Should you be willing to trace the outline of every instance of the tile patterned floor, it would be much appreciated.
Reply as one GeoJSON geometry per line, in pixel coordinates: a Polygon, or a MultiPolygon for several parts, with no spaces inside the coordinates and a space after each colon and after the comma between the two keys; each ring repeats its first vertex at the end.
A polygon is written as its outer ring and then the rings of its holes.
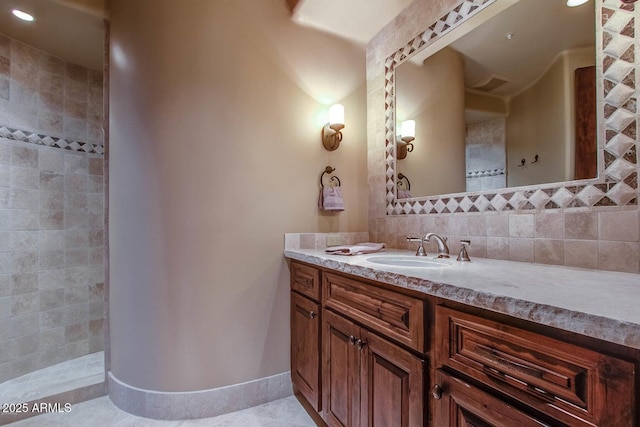
{"type": "Polygon", "coordinates": [[[50,413],[11,424],[11,426],[48,427],[144,427],[148,426],[157,427],[202,427],[206,426],[219,427],[315,427],[316,425],[293,395],[286,398],[237,412],[206,419],[179,421],[157,421],[131,415],[117,408],[106,396],[73,406],[69,413],[50,413]]]}
{"type": "Polygon", "coordinates": [[[97,352],[88,355],[51,366],[5,382],[0,385],[0,402],[25,402],[57,394],[85,386],[99,383],[104,381],[104,352],[97,352]]]}

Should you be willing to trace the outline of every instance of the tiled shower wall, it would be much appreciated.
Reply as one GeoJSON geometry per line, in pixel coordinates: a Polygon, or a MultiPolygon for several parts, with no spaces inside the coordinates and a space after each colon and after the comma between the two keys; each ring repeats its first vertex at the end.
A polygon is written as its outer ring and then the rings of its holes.
{"type": "MultiPolygon", "coordinates": [[[[471,238],[470,255],[474,256],[638,273],[640,269],[640,225],[637,178],[639,170],[637,160],[638,132],[637,87],[640,50],[635,42],[640,20],[640,3],[623,6],[619,0],[596,0],[596,7],[606,9],[605,16],[614,18],[599,26],[599,57],[604,59],[598,75],[606,71],[607,79],[602,88],[611,104],[598,106],[614,127],[606,131],[607,141],[600,141],[600,150],[607,144],[604,166],[600,166],[601,175],[605,166],[612,170],[601,190],[592,186],[570,186],[549,194],[541,186],[502,192],[496,196],[443,197],[434,205],[429,201],[422,207],[420,203],[395,205],[403,209],[395,210],[388,188],[393,189],[393,173],[388,170],[385,121],[392,101],[387,96],[394,82],[386,80],[385,65],[388,58],[413,48],[407,43],[459,5],[463,0],[416,0],[377,35],[367,46],[369,213],[370,240],[386,242],[390,247],[407,248],[406,236],[435,232],[448,237],[452,253],[458,249],[460,239],[471,238]],[[616,152],[614,147],[620,139],[625,141],[625,149],[616,152]],[[614,169],[624,165],[625,173],[620,177],[614,169]],[[478,201],[487,203],[477,208],[478,201]],[[608,140],[613,134],[621,137],[608,140]],[[571,190],[584,192],[574,195],[571,190]],[[601,202],[592,203],[592,197],[601,202]],[[618,123],[625,125],[616,130],[618,123]]],[[[452,25],[453,21],[432,26],[433,32],[452,25]]],[[[465,0],[466,4],[482,5],[482,0],[465,0]]],[[[599,139],[604,139],[605,132],[601,131],[599,139]]],[[[455,12],[448,17],[457,18],[455,12]]],[[[601,23],[605,19],[598,13],[601,23]]]]}
{"type": "Polygon", "coordinates": [[[62,60],[0,34],[0,382],[51,365],[103,349],[104,266],[104,192],[102,146],[102,74],[62,60]]]}
{"type": "Polygon", "coordinates": [[[497,189],[506,187],[506,152],[505,148],[506,134],[506,118],[499,118],[467,126],[466,149],[466,191],[473,191],[497,189]]]}

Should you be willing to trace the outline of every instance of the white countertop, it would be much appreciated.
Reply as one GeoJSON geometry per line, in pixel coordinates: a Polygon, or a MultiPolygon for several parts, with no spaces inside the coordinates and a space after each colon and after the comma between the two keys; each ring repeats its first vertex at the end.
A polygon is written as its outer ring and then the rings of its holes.
{"type": "Polygon", "coordinates": [[[286,257],[357,276],[405,288],[413,289],[431,295],[467,304],[630,347],[640,349],[640,275],[636,274],[583,269],[549,265],[477,258],[468,263],[457,262],[452,256],[450,266],[433,268],[398,267],[375,264],[366,259],[376,256],[413,256],[414,252],[393,249],[378,253],[352,256],[328,255],[323,250],[289,249],[284,252],[286,257]]]}

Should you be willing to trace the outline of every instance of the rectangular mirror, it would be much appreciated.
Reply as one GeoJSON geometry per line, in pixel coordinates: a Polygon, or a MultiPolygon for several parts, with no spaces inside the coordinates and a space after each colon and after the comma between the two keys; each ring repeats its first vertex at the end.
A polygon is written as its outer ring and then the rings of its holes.
{"type": "Polygon", "coordinates": [[[635,142],[636,138],[635,104],[633,15],[620,8],[617,0],[595,0],[573,8],[558,0],[464,0],[440,18],[385,60],[385,76],[386,184],[387,215],[546,209],[578,207],[636,205],[637,180],[635,142]],[[415,120],[415,137],[403,138],[400,130],[404,120],[415,120]],[[605,7],[609,1],[616,7],[605,7]]]}

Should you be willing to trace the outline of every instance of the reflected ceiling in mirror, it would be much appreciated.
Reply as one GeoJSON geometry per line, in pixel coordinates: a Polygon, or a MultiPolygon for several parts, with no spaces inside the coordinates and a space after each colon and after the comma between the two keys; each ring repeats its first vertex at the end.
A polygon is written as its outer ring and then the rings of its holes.
{"type": "MultiPolygon", "coordinates": [[[[440,52],[428,46],[396,68],[396,126],[410,118],[419,125],[414,154],[397,164],[398,171],[411,178],[413,186],[412,196],[425,196],[592,178],[597,176],[596,141],[595,28],[595,8],[592,2],[572,9],[559,0],[520,0],[478,25],[469,20],[440,52]],[[574,78],[587,71],[587,78],[574,78]]],[[[491,14],[495,9],[489,8],[482,14],[491,14]]]]}
{"type": "MultiPolygon", "coordinates": [[[[454,39],[458,39],[463,25],[484,20],[491,8],[502,9],[516,1],[512,0],[466,0],[460,4],[385,60],[385,102],[386,150],[385,167],[388,214],[415,214],[547,209],[600,206],[637,205],[637,188],[635,100],[637,96],[634,78],[635,59],[632,54],[635,48],[633,11],[616,0],[605,0],[602,9],[596,6],[596,46],[603,46],[596,54],[598,177],[587,180],[569,180],[559,183],[513,188],[467,192],[460,190],[445,191],[446,195],[397,199],[398,187],[397,172],[403,172],[400,164],[406,160],[396,162],[396,112],[399,119],[404,119],[396,109],[396,69],[399,65],[428,51],[439,52],[454,39]]],[[[419,121],[416,125],[415,151],[419,143],[419,121]]],[[[412,190],[416,185],[416,181],[403,173],[410,180],[412,190]]],[[[413,195],[401,192],[405,197],[413,195]]]]}

